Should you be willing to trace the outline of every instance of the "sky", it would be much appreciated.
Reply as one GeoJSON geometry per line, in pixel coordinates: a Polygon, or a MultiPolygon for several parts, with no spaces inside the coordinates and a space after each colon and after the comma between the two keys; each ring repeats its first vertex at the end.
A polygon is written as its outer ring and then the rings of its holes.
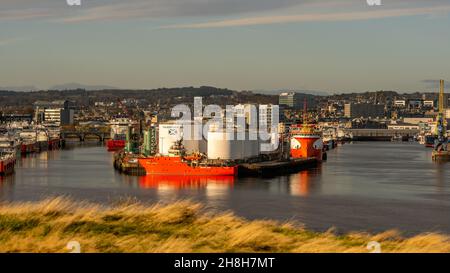
{"type": "Polygon", "coordinates": [[[58,84],[73,83],[144,89],[164,87],[197,86],[205,85],[240,90],[318,90],[333,93],[391,90],[406,92],[437,90],[436,79],[450,79],[450,0],[381,0],[382,6],[369,6],[366,0],[132,0],[81,0],[81,6],[69,6],[66,0],[0,0],[0,87],[33,87],[39,89],[46,89],[58,84]]]}

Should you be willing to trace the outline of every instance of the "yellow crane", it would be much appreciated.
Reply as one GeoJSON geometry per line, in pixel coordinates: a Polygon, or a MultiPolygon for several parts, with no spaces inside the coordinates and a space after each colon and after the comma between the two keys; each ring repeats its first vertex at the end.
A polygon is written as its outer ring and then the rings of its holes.
{"type": "MultiPolygon", "coordinates": [[[[445,87],[444,80],[440,80],[440,90],[439,94],[438,111],[438,116],[437,121],[439,126],[439,122],[442,122],[443,130],[444,135],[446,133],[445,131],[447,127],[447,123],[445,115],[445,104],[444,106],[445,98],[444,91],[445,87]]],[[[438,126],[436,126],[436,130],[438,130],[438,126]]]]}
{"type": "Polygon", "coordinates": [[[450,152],[448,148],[449,145],[446,131],[447,129],[447,124],[445,116],[444,99],[444,80],[440,80],[439,102],[438,106],[439,110],[436,122],[436,137],[434,150],[431,157],[435,160],[450,160],[450,152]]]}
{"type": "Polygon", "coordinates": [[[443,112],[445,111],[444,104],[445,97],[444,96],[444,80],[440,80],[440,85],[439,102],[439,114],[443,116],[444,116],[445,113],[443,112]]]}

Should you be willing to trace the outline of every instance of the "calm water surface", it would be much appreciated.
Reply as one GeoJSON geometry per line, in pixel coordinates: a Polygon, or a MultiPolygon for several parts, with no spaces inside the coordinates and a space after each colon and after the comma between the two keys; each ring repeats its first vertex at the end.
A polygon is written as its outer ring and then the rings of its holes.
{"type": "Polygon", "coordinates": [[[130,177],[119,174],[112,168],[112,154],[106,152],[105,148],[94,144],[71,144],[68,149],[60,151],[52,151],[21,159],[16,167],[16,173],[12,176],[0,178],[0,201],[32,201],[54,196],[65,195],[77,200],[85,200],[109,204],[124,198],[133,197],[145,202],[171,202],[182,199],[190,199],[205,204],[208,208],[219,211],[231,210],[240,216],[250,219],[261,218],[283,220],[295,220],[314,230],[322,231],[333,227],[340,231],[366,231],[377,232],[395,228],[406,234],[414,234],[419,232],[436,231],[450,234],[450,163],[438,164],[431,161],[431,150],[415,143],[361,142],[345,145],[329,152],[328,161],[316,169],[301,172],[293,175],[274,178],[214,179],[205,178],[199,179],[164,177],[130,177]]]}

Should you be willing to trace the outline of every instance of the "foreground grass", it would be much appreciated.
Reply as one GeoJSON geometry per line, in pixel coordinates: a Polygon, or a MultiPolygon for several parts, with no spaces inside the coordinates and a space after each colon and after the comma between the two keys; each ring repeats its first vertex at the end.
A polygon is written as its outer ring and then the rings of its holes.
{"type": "Polygon", "coordinates": [[[272,221],[247,221],[237,217],[230,213],[222,214],[211,214],[204,211],[200,205],[187,202],[180,202],[167,206],[160,205],[148,206],[133,202],[127,202],[111,207],[106,207],[85,203],[75,203],[62,197],[35,203],[25,203],[0,205],[0,252],[70,252],[66,247],[69,241],[78,241],[81,246],[81,252],[364,252],[368,252],[366,247],[369,242],[376,241],[380,243],[382,252],[450,252],[450,242],[449,237],[437,234],[424,234],[409,238],[401,238],[397,232],[391,231],[376,235],[352,233],[343,236],[333,234],[333,232],[319,233],[312,232],[288,223],[284,224],[272,221]]]}

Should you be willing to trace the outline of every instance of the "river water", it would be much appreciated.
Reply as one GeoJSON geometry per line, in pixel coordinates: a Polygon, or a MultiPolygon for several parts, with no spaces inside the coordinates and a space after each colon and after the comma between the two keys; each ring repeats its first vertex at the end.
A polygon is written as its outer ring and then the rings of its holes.
{"type": "Polygon", "coordinates": [[[208,209],[219,211],[229,210],[240,216],[250,219],[274,219],[284,221],[293,220],[313,230],[322,231],[333,228],[339,232],[358,231],[379,232],[396,228],[406,235],[434,231],[450,234],[450,163],[435,163],[431,161],[431,150],[416,143],[398,142],[358,142],[344,145],[328,152],[328,161],[317,168],[292,175],[273,178],[246,178],[226,179],[206,178],[198,179],[170,177],[131,177],[120,174],[112,168],[112,154],[107,152],[104,147],[93,144],[69,144],[65,150],[46,152],[20,159],[14,175],[0,178],[0,201],[32,201],[63,195],[76,200],[86,200],[99,203],[110,204],[126,198],[135,198],[141,201],[150,203],[159,202],[168,203],[178,200],[188,199],[205,204],[208,209]]]}

